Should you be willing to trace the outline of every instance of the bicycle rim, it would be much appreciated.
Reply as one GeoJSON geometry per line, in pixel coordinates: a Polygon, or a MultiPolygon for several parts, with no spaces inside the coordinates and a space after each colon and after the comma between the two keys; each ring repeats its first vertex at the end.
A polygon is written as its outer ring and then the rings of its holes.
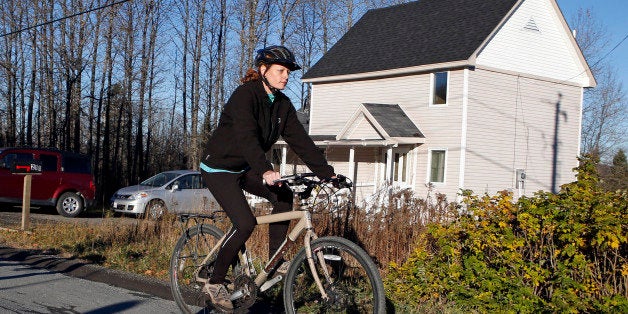
{"type": "MultiPolygon", "coordinates": [[[[203,287],[204,283],[196,280],[195,273],[209,253],[223,235],[221,230],[213,226],[202,224],[204,225],[194,226],[186,230],[180,238],[175,246],[170,263],[170,278],[172,294],[175,301],[183,313],[197,313],[205,307],[206,296],[201,291],[203,287]]],[[[199,275],[205,279],[209,278],[213,269],[213,263],[216,254],[204,265],[199,275]]]]}
{"type": "Polygon", "coordinates": [[[328,296],[325,301],[322,296],[311,272],[304,249],[300,251],[294,259],[286,277],[284,285],[284,305],[287,313],[385,313],[385,298],[383,285],[379,271],[372,260],[365,251],[355,244],[343,238],[335,237],[324,237],[313,241],[311,246],[318,275],[328,296]],[[322,264],[319,256],[323,256],[322,264]]]}

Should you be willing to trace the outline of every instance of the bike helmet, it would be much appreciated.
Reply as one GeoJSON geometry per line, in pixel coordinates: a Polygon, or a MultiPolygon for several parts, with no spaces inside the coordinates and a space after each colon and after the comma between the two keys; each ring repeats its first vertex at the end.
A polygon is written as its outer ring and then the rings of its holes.
{"type": "Polygon", "coordinates": [[[283,46],[271,46],[258,50],[255,59],[255,66],[258,67],[263,64],[280,64],[287,67],[291,71],[298,70],[302,68],[296,63],[295,58],[293,54],[290,50],[283,46]]]}

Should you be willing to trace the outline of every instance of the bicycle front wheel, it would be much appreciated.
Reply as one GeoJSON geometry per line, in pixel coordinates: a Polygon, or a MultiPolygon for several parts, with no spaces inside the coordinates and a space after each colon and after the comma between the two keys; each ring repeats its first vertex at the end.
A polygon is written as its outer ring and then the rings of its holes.
{"type": "Polygon", "coordinates": [[[175,301],[183,313],[198,313],[200,309],[204,308],[207,297],[201,291],[204,285],[199,279],[207,280],[210,276],[213,270],[213,266],[217,253],[216,252],[203,264],[210,251],[222,237],[224,233],[219,229],[213,225],[201,224],[189,228],[182,234],[175,246],[170,262],[170,276],[171,290],[175,301]],[[198,270],[198,277],[196,273],[198,270]]]}
{"type": "Polygon", "coordinates": [[[324,237],[312,241],[311,248],[317,274],[327,295],[326,299],[322,296],[309,265],[305,249],[300,250],[293,260],[285,279],[284,286],[284,305],[287,313],[385,313],[385,297],[383,283],[377,267],[368,254],[355,243],[340,237],[324,237]]]}

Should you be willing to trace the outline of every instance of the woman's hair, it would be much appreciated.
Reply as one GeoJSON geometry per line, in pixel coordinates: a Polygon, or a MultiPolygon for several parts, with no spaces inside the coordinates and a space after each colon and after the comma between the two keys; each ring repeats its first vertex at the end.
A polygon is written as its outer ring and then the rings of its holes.
{"type": "Polygon", "coordinates": [[[259,80],[260,78],[260,72],[252,68],[249,68],[244,76],[244,77],[241,78],[241,83],[245,83],[251,81],[259,80]]]}

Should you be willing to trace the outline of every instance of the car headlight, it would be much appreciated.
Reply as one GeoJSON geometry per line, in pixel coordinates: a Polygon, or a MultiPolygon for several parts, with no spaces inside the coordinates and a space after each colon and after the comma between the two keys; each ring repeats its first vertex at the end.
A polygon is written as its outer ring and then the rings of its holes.
{"type": "Polygon", "coordinates": [[[148,197],[148,193],[144,192],[139,192],[134,194],[128,199],[134,200],[138,200],[143,198],[148,197]]]}

